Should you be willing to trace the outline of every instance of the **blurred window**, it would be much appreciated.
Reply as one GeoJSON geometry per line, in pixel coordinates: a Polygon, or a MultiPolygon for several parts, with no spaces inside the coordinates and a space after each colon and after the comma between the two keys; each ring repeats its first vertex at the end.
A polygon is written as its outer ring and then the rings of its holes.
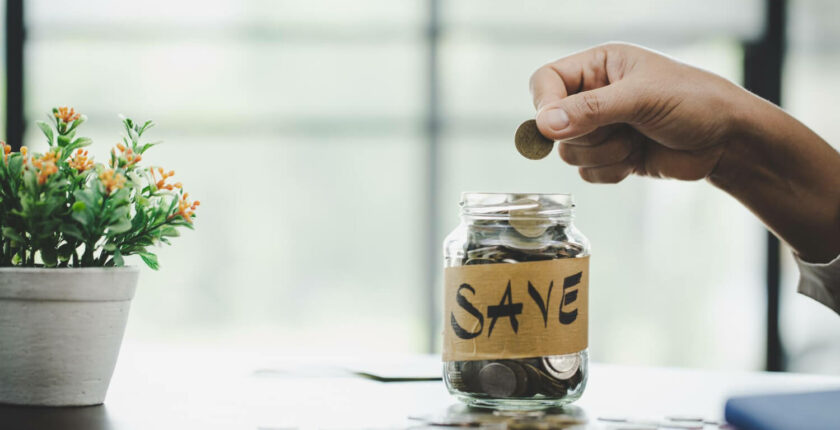
{"type": "MultiPolygon", "coordinates": [[[[440,1],[438,33],[428,31],[429,5],[423,0],[285,1],[144,2],[142,6],[102,0],[79,0],[70,8],[59,8],[49,1],[27,2],[27,116],[34,121],[55,104],[73,104],[91,118],[85,132],[99,142],[93,151],[102,157],[120,134],[116,113],[159,122],[152,137],[167,142],[148,155],[149,162],[173,169],[201,204],[195,232],[185,234],[172,248],[161,249],[161,272],[144,271],[133,308],[128,336],[140,341],[270,345],[294,353],[345,352],[423,352],[429,336],[440,332],[439,316],[430,325],[424,303],[440,301],[440,285],[427,285],[429,270],[439,274],[439,259],[430,265],[425,248],[430,238],[437,245],[457,221],[457,199],[464,190],[570,192],[576,195],[579,226],[593,242],[590,344],[597,361],[727,368],[760,368],[763,362],[764,325],[763,231],[750,212],[706,183],[682,183],[632,178],[615,187],[585,184],[575,170],[557,161],[531,162],[517,155],[510,140],[518,123],[534,115],[527,84],[532,71],[543,64],[596,43],[621,39],[642,44],[741,82],[742,42],[759,35],[763,1],[607,1],[561,4],[545,0],[523,3],[489,0],[440,1]],[[434,169],[428,165],[427,113],[436,113],[442,120],[434,169]],[[429,95],[429,53],[437,55],[439,99],[429,95]],[[437,171],[440,189],[428,192],[426,174],[437,171]],[[434,35],[439,34],[437,50],[429,50],[434,35]],[[430,207],[438,216],[427,220],[430,207]]],[[[818,93],[812,78],[824,56],[811,69],[788,68],[788,88],[802,84],[818,93]]],[[[27,145],[41,145],[36,128],[28,129],[27,145]]],[[[785,94],[790,106],[814,106],[785,94]]],[[[836,123],[805,113],[806,121],[836,123]]]]}

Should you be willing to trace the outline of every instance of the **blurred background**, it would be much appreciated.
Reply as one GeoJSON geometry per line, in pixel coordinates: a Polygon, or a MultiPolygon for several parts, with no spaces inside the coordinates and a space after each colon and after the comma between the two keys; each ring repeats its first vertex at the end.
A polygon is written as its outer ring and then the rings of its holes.
{"type": "Polygon", "coordinates": [[[755,218],[734,200],[708,184],[630,178],[616,186],[590,185],[554,156],[536,163],[518,156],[511,141],[517,125],[534,114],[528,90],[529,75],[541,65],[594,44],[617,40],[642,44],[731,79],[778,103],[835,145],[840,145],[840,111],[833,102],[840,94],[840,3],[830,0],[646,1],[356,0],[281,1],[255,0],[114,2],[106,0],[77,0],[69,4],[40,0],[2,0],[4,14],[4,124],[0,135],[42,151],[46,145],[34,123],[57,105],[71,105],[89,116],[81,134],[94,138],[93,152],[101,161],[122,133],[117,114],[159,123],[148,135],[165,143],[143,159],[174,170],[192,196],[202,201],[194,232],[187,232],[170,248],[160,249],[161,271],[143,270],[126,337],[129,342],[238,348],[262,348],[289,355],[438,352],[441,327],[441,241],[457,224],[461,191],[570,192],[577,198],[576,224],[592,241],[590,347],[593,360],[610,363],[840,373],[840,318],[816,302],[795,293],[798,274],[788,249],[773,242],[755,218]]]}

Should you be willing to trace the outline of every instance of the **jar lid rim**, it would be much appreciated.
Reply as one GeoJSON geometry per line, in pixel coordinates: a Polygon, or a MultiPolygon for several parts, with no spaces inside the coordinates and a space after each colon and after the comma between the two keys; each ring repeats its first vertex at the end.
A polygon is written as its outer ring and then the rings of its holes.
{"type": "Polygon", "coordinates": [[[572,195],[567,193],[515,193],[493,192],[463,192],[460,203],[462,214],[489,214],[494,213],[498,216],[513,210],[527,210],[532,215],[540,216],[553,215],[570,215],[575,207],[572,195]]]}

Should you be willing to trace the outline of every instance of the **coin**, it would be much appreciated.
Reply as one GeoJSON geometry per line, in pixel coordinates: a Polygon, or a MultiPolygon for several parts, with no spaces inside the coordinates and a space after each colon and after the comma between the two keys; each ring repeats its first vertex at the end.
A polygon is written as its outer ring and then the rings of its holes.
{"type": "Polygon", "coordinates": [[[599,421],[610,422],[628,422],[629,418],[622,416],[600,416],[596,419],[599,421]]]}
{"type": "Polygon", "coordinates": [[[408,419],[422,422],[431,426],[444,427],[459,427],[463,428],[470,427],[481,427],[482,423],[469,416],[453,416],[447,415],[443,416],[423,415],[418,416],[409,416],[408,419]]]}
{"type": "Polygon", "coordinates": [[[541,377],[539,369],[527,362],[522,362],[521,364],[527,374],[527,388],[523,396],[526,397],[531,397],[535,395],[539,392],[542,385],[540,381],[541,377]]]}
{"type": "Polygon", "coordinates": [[[526,237],[531,238],[535,238],[542,235],[552,223],[549,218],[540,214],[540,206],[539,202],[529,199],[521,199],[510,203],[516,207],[509,211],[509,223],[517,232],[526,237]]]}
{"type": "Polygon", "coordinates": [[[546,415],[545,411],[541,410],[527,410],[523,411],[517,410],[493,410],[492,415],[511,418],[520,418],[524,417],[531,418],[541,418],[546,415]]]}
{"type": "Polygon", "coordinates": [[[554,377],[563,380],[571,379],[578,371],[580,364],[580,356],[577,354],[570,354],[566,355],[550,356],[543,357],[543,363],[547,372],[554,377]]]}
{"type": "Polygon", "coordinates": [[[705,420],[702,416],[686,415],[670,415],[665,418],[670,421],[685,422],[704,422],[705,420]]]}
{"type": "Polygon", "coordinates": [[[485,393],[495,397],[510,397],[517,391],[517,374],[512,368],[501,363],[493,362],[483,367],[479,373],[479,382],[482,389],[485,393]]]}
{"type": "Polygon", "coordinates": [[[515,136],[515,145],[519,153],[525,157],[532,160],[538,160],[546,157],[552,150],[554,145],[554,141],[543,136],[538,130],[535,119],[530,119],[521,124],[516,131],[515,136]]]}
{"type": "MultiPolygon", "coordinates": [[[[550,242],[537,239],[530,239],[519,234],[513,231],[506,231],[500,234],[499,238],[503,246],[507,248],[511,248],[524,251],[527,250],[545,250],[550,244],[550,242]]],[[[552,255],[552,259],[556,256],[552,255]]]]}
{"type": "Polygon", "coordinates": [[[558,425],[568,426],[575,425],[582,425],[588,422],[586,418],[567,414],[561,414],[557,415],[550,415],[546,416],[545,420],[553,424],[558,425]]]}
{"type": "Polygon", "coordinates": [[[462,374],[462,380],[464,384],[464,392],[480,392],[480,387],[478,375],[483,363],[482,361],[466,361],[461,363],[460,369],[462,374]]]}
{"type": "Polygon", "coordinates": [[[474,259],[470,259],[465,262],[464,265],[473,265],[488,264],[492,264],[497,263],[496,261],[488,259],[476,258],[474,259]]]}
{"type": "Polygon", "coordinates": [[[516,389],[512,396],[515,397],[524,397],[528,389],[528,374],[524,368],[519,362],[515,361],[506,361],[505,364],[513,370],[516,375],[516,389]]]}

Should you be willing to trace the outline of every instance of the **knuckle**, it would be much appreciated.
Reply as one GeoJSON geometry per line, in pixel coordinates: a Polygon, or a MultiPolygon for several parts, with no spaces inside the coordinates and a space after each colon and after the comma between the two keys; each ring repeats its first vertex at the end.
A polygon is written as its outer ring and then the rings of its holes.
{"type": "Polygon", "coordinates": [[[617,41],[609,41],[597,46],[602,49],[606,51],[626,49],[633,46],[625,42],[617,41]]]}
{"type": "Polygon", "coordinates": [[[591,168],[579,168],[579,173],[582,179],[587,182],[592,183],[615,184],[620,182],[625,179],[628,174],[625,168],[612,167],[608,168],[600,167],[595,167],[591,168]]]}
{"type": "Polygon", "coordinates": [[[628,176],[629,172],[626,167],[627,166],[617,166],[606,171],[604,173],[602,182],[605,183],[614,184],[618,183],[622,181],[628,176]]]}
{"type": "Polygon", "coordinates": [[[580,168],[578,169],[580,177],[585,181],[591,183],[596,183],[597,181],[595,175],[594,169],[588,168],[580,168]]]}
{"type": "Polygon", "coordinates": [[[564,161],[569,164],[575,165],[578,160],[576,152],[576,148],[573,147],[565,142],[561,142],[559,146],[559,152],[560,158],[564,161]]]}
{"type": "Polygon", "coordinates": [[[534,71],[531,75],[529,79],[529,86],[532,92],[538,87],[539,82],[543,80],[543,78],[550,70],[550,64],[547,64],[540,67],[534,71]]]}
{"type": "Polygon", "coordinates": [[[621,182],[624,178],[624,175],[617,173],[610,172],[609,174],[603,175],[601,182],[600,180],[601,183],[614,184],[621,182]]]}
{"type": "Polygon", "coordinates": [[[617,143],[617,147],[615,152],[616,156],[616,163],[627,159],[632,153],[634,148],[634,142],[630,139],[623,139],[617,143]]]}
{"type": "Polygon", "coordinates": [[[597,119],[601,114],[603,108],[602,103],[599,96],[591,92],[582,92],[582,98],[581,109],[583,114],[590,119],[593,120],[597,119]]]}

